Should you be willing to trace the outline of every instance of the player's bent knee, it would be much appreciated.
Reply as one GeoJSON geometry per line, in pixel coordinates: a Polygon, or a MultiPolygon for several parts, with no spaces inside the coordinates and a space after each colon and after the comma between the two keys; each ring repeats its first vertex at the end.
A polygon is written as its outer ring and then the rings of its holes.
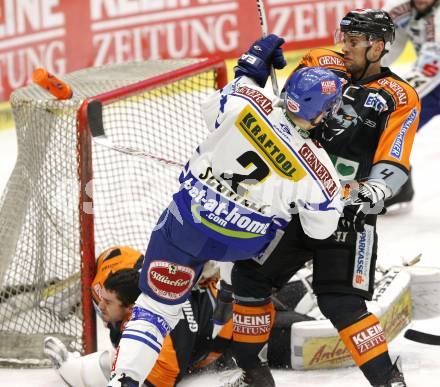
{"type": "Polygon", "coordinates": [[[140,314],[139,318],[165,328],[167,330],[173,329],[178,322],[183,317],[182,310],[183,302],[178,304],[165,304],[155,300],[143,293],[141,293],[136,301],[134,310],[138,310],[140,314]],[[140,312],[143,310],[149,312],[140,312]]]}
{"type": "Polygon", "coordinates": [[[326,293],[317,295],[317,300],[318,306],[324,316],[331,321],[334,326],[339,330],[344,328],[349,325],[358,320],[359,316],[360,316],[367,312],[367,307],[364,299],[358,295],[352,294],[326,293]]]}

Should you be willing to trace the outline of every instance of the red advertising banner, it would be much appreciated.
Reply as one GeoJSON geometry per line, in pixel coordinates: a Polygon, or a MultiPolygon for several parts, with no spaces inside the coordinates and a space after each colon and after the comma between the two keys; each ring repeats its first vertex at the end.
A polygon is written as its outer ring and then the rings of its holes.
{"type": "MultiPolygon", "coordinates": [[[[216,54],[226,58],[235,58],[247,49],[251,43],[261,35],[256,1],[246,0],[1,0],[0,8],[0,101],[6,101],[13,90],[30,82],[32,71],[39,66],[43,66],[50,72],[60,75],[81,68],[119,62],[166,58],[205,57],[216,54]]],[[[286,38],[285,50],[292,50],[332,44],[334,30],[339,21],[348,10],[356,8],[380,8],[385,0],[265,0],[269,31],[286,38]]]]}

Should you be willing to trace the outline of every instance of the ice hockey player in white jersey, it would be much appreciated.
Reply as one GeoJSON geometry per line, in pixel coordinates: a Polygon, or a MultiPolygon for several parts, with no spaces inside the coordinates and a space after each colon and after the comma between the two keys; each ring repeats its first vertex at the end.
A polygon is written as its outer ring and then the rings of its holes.
{"type": "MultiPolygon", "coordinates": [[[[383,66],[389,66],[400,56],[408,41],[412,43],[416,53],[417,59],[409,72],[402,75],[416,90],[421,100],[421,109],[419,125],[419,130],[432,118],[440,113],[440,2],[436,0],[387,0],[384,5],[384,9],[388,11],[396,26],[395,40],[390,48],[389,52],[382,61],[383,66]]],[[[386,202],[386,206],[389,210],[393,204],[395,207],[404,208],[408,207],[407,203],[411,202],[414,195],[411,175],[399,192],[386,202]]]]}
{"type": "Polygon", "coordinates": [[[383,64],[390,65],[400,56],[408,41],[412,43],[418,59],[409,73],[403,75],[408,80],[418,93],[422,103],[422,111],[419,125],[419,129],[434,116],[440,113],[440,104],[439,100],[440,88],[440,2],[436,0],[387,0],[383,7],[388,11],[396,26],[396,36],[387,56],[383,59],[383,64]]]}
{"type": "Polygon", "coordinates": [[[202,107],[206,123],[212,133],[198,148],[181,173],[179,191],[174,194],[171,203],[161,216],[150,238],[139,282],[141,292],[120,341],[109,386],[138,386],[152,368],[162,347],[163,340],[180,319],[182,307],[207,260],[232,261],[247,259],[261,254],[279,230],[285,227],[293,215],[298,217],[305,232],[313,238],[323,239],[331,235],[337,226],[342,207],[338,177],[326,152],[308,137],[308,131],[326,116],[337,111],[341,100],[341,80],[330,71],[315,67],[296,72],[288,81],[284,98],[278,98],[263,89],[271,64],[280,69],[286,64],[280,47],[284,41],[273,34],[255,43],[249,52],[242,57],[241,74],[224,88],[213,95],[202,107]],[[259,67],[265,82],[258,83],[245,76],[246,63],[259,67]]]}

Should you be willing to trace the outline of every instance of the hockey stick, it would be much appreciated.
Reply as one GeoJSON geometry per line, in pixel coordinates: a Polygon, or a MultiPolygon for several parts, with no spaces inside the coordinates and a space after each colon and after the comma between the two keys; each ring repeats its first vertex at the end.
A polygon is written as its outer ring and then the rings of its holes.
{"type": "Polygon", "coordinates": [[[43,284],[25,284],[9,285],[5,287],[0,290],[0,304],[6,302],[16,296],[28,293],[37,292],[41,293],[41,300],[45,301],[50,297],[62,291],[78,282],[80,278],[80,272],[76,272],[67,278],[61,280],[56,278],[43,282],[43,284]]]}
{"type": "Polygon", "coordinates": [[[404,337],[412,341],[424,344],[433,345],[440,345],[440,335],[436,335],[422,332],[417,330],[409,329],[405,332],[404,337]]]}
{"type": "MultiPolygon", "coordinates": [[[[260,24],[262,32],[262,37],[265,38],[268,34],[268,27],[265,9],[263,0],[257,0],[257,8],[258,8],[260,24]]],[[[279,96],[279,90],[276,75],[275,70],[273,66],[270,67],[270,72],[271,80],[273,91],[276,96],[279,96]]]]}
{"type": "Polygon", "coordinates": [[[102,115],[103,108],[102,103],[98,100],[92,100],[87,107],[87,117],[91,135],[92,135],[94,142],[107,148],[127,155],[144,158],[144,159],[153,160],[169,165],[181,168],[185,165],[178,162],[153,155],[142,150],[130,147],[119,145],[114,143],[106,136],[103,123],[103,113],[102,115]]]}

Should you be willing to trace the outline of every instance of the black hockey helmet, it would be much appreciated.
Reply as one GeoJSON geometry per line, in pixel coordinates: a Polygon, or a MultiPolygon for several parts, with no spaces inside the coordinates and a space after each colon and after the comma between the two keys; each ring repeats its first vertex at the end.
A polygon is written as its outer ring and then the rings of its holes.
{"type": "Polygon", "coordinates": [[[382,40],[386,43],[392,44],[395,37],[395,26],[389,14],[385,11],[381,9],[357,9],[347,13],[341,21],[340,24],[340,32],[345,33],[354,33],[365,34],[369,40],[373,40],[378,39],[382,40]]]}

